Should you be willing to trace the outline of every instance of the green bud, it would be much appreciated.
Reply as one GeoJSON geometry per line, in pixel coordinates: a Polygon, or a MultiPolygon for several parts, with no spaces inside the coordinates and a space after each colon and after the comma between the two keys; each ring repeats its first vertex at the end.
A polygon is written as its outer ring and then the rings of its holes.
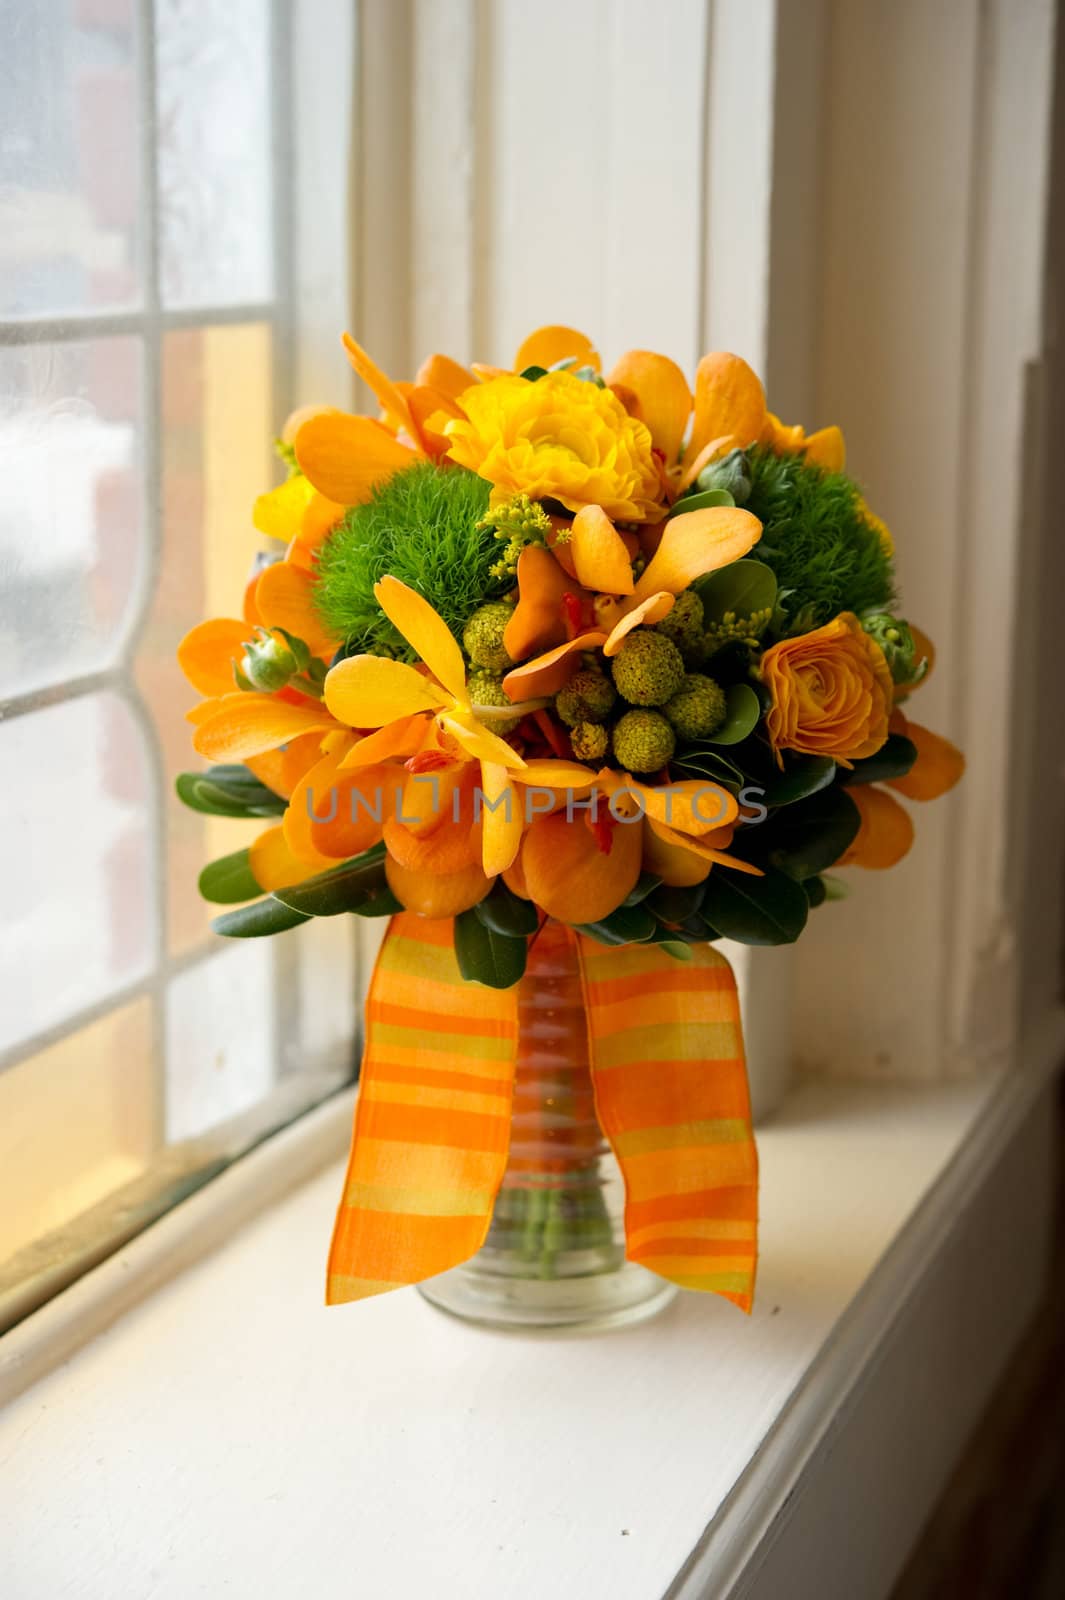
{"type": "Polygon", "coordinates": [[[265,692],[275,692],[286,687],[294,676],[301,670],[299,661],[288,640],[279,630],[273,633],[260,629],[255,637],[246,644],[239,670],[251,688],[265,692]]]}
{"type": "Polygon", "coordinates": [[[927,659],[917,660],[917,647],[908,623],[885,613],[874,613],[863,616],[862,625],[865,632],[882,650],[895,683],[911,685],[919,681],[927,672],[927,659]]]}
{"type": "Polygon", "coordinates": [[[744,506],[750,494],[751,483],[746,471],[746,456],[743,450],[737,448],[724,457],[707,465],[699,474],[696,481],[699,491],[724,490],[731,494],[737,506],[744,506]]]}

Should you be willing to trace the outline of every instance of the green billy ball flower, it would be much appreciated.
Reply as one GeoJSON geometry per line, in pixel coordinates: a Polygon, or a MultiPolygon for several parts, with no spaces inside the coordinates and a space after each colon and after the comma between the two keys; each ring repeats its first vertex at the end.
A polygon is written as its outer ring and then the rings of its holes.
{"type": "Polygon", "coordinates": [[[582,723],[600,723],[605,721],[614,706],[617,697],[613,683],[605,674],[594,670],[582,670],[577,672],[556,696],[555,708],[560,719],[573,728],[582,723]]]}
{"type": "Polygon", "coordinates": [[[901,685],[911,685],[919,681],[927,671],[927,658],[917,659],[917,647],[908,623],[887,613],[872,613],[861,617],[863,631],[878,644],[884,655],[894,682],[901,685]]]}
{"type": "Polygon", "coordinates": [[[571,728],[570,739],[574,756],[578,761],[597,762],[604,759],[610,746],[610,735],[608,729],[602,724],[590,722],[580,722],[571,728]]]}
{"type": "Polygon", "coordinates": [[[704,611],[702,601],[693,590],[686,590],[677,596],[672,610],[655,626],[653,631],[671,640],[677,647],[686,661],[701,652],[704,626],[704,611]]]}
{"type": "Polygon", "coordinates": [[[667,719],[658,710],[636,709],[625,713],[614,727],[612,737],[613,752],[617,764],[625,770],[635,773],[649,773],[659,771],[671,758],[675,748],[675,735],[667,719]]]}
{"type": "MultiPolygon", "coordinates": [[[[509,708],[513,703],[502,688],[502,676],[484,671],[475,671],[467,678],[467,691],[476,716],[482,708],[509,708]]],[[[486,727],[501,737],[512,731],[521,722],[521,714],[508,717],[485,716],[480,718],[486,727]]]]}
{"type": "Polygon", "coordinates": [[[494,672],[504,672],[514,665],[503,644],[504,631],[513,614],[513,608],[507,601],[496,601],[480,606],[466,622],[463,632],[463,647],[474,666],[494,672]]]}
{"type": "Polygon", "coordinates": [[[631,704],[642,706],[661,705],[671,698],[681,686],[685,675],[684,661],[676,645],[662,633],[644,629],[637,629],[626,637],[613,661],[614,682],[620,695],[631,704]]]}
{"type": "Polygon", "coordinates": [[[726,698],[723,690],[713,679],[701,674],[693,673],[686,676],[679,690],[663,707],[664,713],[678,736],[684,741],[695,741],[713,734],[725,720],[726,698]]]}

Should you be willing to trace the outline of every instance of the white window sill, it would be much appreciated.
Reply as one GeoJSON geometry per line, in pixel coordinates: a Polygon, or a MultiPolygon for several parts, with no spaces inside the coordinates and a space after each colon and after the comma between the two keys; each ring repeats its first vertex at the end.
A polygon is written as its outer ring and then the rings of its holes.
{"type": "MultiPolygon", "coordinates": [[[[808,1081],[759,1134],[763,1160],[763,1252],[756,1311],[750,1322],[725,1303],[686,1294],[656,1322],[620,1333],[565,1340],[496,1335],[450,1321],[409,1290],[327,1313],[321,1306],[322,1264],[341,1172],[331,1164],[18,1396],[0,1417],[0,1485],[8,1531],[0,1557],[0,1591],[7,1600],[125,1595],[180,1600],[197,1593],[285,1597],[505,1595],[508,1600],[741,1596],[862,1600],[885,1593],[1041,1293],[1050,1178],[1048,1084],[1062,1041],[1055,1026],[1022,1075],[927,1088],[808,1081]]],[[[0,1380],[27,1359],[34,1318],[0,1345],[0,1380]]],[[[123,1273],[122,1256],[98,1271],[123,1273]]]]}

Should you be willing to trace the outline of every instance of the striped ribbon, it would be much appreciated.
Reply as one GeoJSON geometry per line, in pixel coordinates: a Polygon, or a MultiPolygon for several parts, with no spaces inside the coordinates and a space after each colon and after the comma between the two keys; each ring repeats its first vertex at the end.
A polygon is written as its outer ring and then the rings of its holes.
{"type": "MultiPolygon", "coordinates": [[[[452,946],[452,924],[403,913],[392,920],[376,966],[367,1003],[366,1040],[350,1160],[329,1256],[327,1302],[342,1303],[424,1280],[468,1260],[484,1242],[506,1166],[518,1031],[517,989],[493,990],[463,980],[452,946]]],[[[588,1020],[591,1068],[598,1119],[619,1161],[626,1188],[625,1226],[628,1258],[686,1288],[715,1292],[750,1311],[757,1255],[757,1169],[735,981],[727,961],[711,946],[693,947],[691,962],[681,964],[651,944],[608,949],[566,930],[577,947],[588,1020]]]]}

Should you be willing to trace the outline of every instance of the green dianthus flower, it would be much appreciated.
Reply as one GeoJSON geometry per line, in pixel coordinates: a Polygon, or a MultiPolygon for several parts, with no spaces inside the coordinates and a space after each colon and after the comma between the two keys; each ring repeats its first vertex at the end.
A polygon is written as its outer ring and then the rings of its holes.
{"type": "MultiPolygon", "coordinates": [[[[467,691],[476,715],[480,707],[507,708],[513,703],[503,689],[501,676],[484,671],[475,671],[468,676],[467,691]]],[[[490,730],[502,737],[516,728],[521,719],[521,714],[510,717],[499,718],[492,716],[481,719],[490,730]]]]}
{"type": "Polygon", "coordinates": [[[664,716],[655,710],[636,709],[626,713],[613,728],[612,740],[614,757],[620,767],[634,773],[648,773],[660,770],[672,757],[675,747],[674,731],[664,716]]]}
{"type": "Polygon", "coordinates": [[[614,682],[620,695],[631,704],[642,706],[660,705],[670,699],[680,687],[685,674],[684,661],[676,645],[661,633],[638,628],[626,637],[613,661],[614,682]]]}
{"type": "Polygon", "coordinates": [[[504,631],[513,614],[513,607],[507,601],[496,601],[480,606],[467,621],[463,630],[463,647],[474,666],[494,672],[504,672],[514,665],[503,644],[504,631]]]}
{"type": "Polygon", "coordinates": [[[725,719],[726,699],[723,689],[712,679],[702,674],[687,674],[678,692],[662,708],[678,737],[686,741],[695,741],[713,734],[725,719]]]}
{"type": "Polygon", "coordinates": [[[558,694],[555,703],[555,708],[561,720],[572,727],[582,723],[597,723],[605,721],[616,701],[616,692],[610,679],[603,673],[592,670],[583,670],[576,673],[558,694]]]}

